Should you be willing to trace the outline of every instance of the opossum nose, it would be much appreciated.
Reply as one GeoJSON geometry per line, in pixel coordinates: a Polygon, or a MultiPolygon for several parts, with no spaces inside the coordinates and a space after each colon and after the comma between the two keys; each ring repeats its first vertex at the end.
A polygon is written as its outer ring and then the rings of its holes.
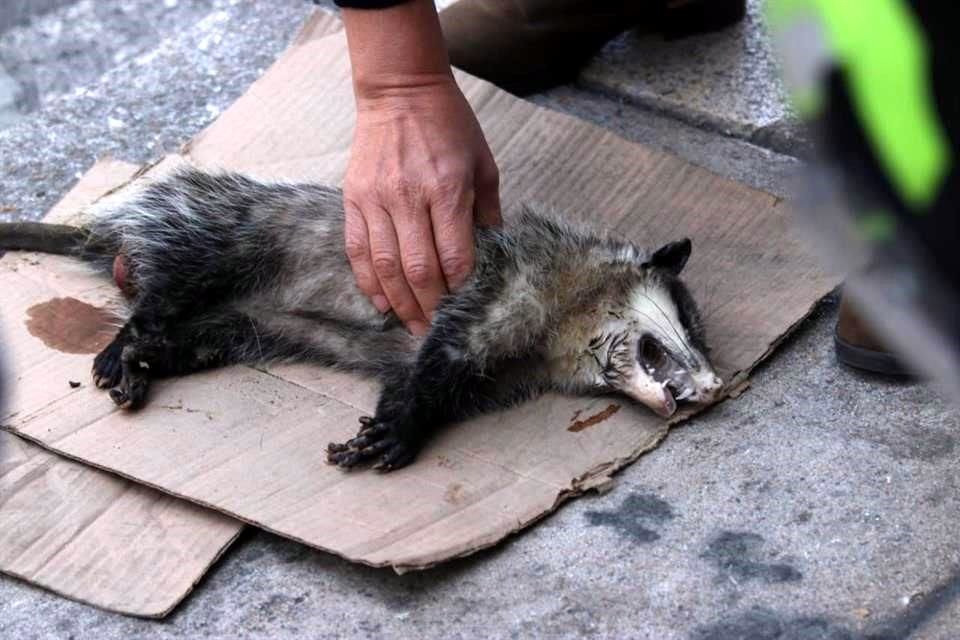
{"type": "Polygon", "coordinates": [[[722,380],[718,376],[714,375],[711,379],[702,386],[699,395],[702,401],[709,401],[714,399],[722,388],[723,384],[722,380]]]}

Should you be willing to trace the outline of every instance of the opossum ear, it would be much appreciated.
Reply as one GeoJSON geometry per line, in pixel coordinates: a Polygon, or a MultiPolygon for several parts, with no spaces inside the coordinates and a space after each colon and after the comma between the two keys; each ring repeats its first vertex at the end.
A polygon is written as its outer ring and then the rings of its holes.
{"type": "Polygon", "coordinates": [[[669,243],[663,246],[653,254],[648,262],[650,266],[662,268],[676,275],[681,272],[688,260],[691,253],[692,244],[689,238],[685,238],[679,241],[669,243]]]}

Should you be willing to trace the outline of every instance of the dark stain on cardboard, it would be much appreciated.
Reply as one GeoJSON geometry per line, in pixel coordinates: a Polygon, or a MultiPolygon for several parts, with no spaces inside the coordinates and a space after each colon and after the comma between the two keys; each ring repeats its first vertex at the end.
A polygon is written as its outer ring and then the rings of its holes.
{"type": "Polygon", "coordinates": [[[459,505],[464,501],[465,495],[463,486],[459,483],[450,484],[445,491],[443,497],[446,502],[453,505],[459,505]]]}
{"type": "Polygon", "coordinates": [[[624,537],[636,543],[649,543],[660,539],[660,533],[653,528],[675,518],[671,505],[652,493],[633,493],[626,498],[618,508],[605,511],[589,511],[585,514],[590,526],[606,526],[611,527],[624,537]]]}
{"type": "Polygon", "coordinates": [[[711,540],[707,548],[700,556],[714,564],[719,571],[718,582],[730,581],[737,585],[740,581],[759,580],[768,584],[800,581],[803,573],[787,563],[763,563],[760,549],[764,541],[763,537],[757,534],[745,532],[723,531],[711,540]]]}
{"type": "Polygon", "coordinates": [[[578,411],[574,414],[572,422],[567,430],[571,432],[579,432],[596,425],[606,420],[618,412],[621,407],[617,404],[610,404],[607,408],[595,414],[581,420],[579,417],[582,411],[578,411]]]}
{"type": "MultiPolygon", "coordinates": [[[[178,400],[178,403],[174,405],[158,405],[158,407],[172,411],[179,411],[190,414],[204,414],[208,420],[213,420],[214,416],[212,412],[206,410],[190,408],[184,406],[182,400],[178,400]]],[[[261,436],[261,449],[262,447],[262,434],[261,436]]]]}
{"type": "Polygon", "coordinates": [[[71,297],[53,299],[32,306],[27,311],[26,327],[31,334],[42,341],[48,347],[68,354],[96,354],[107,346],[117,331],[116,325],[118,318],[111,312],[103,308],[94,306],[71,297]]]}
{"type": "Polygon", "coordinates": [[[457,469],[457,464],[452,460],[446,456],[440,454],[437,458],[437,465],[442,468],[449,469],[457,469]]]}

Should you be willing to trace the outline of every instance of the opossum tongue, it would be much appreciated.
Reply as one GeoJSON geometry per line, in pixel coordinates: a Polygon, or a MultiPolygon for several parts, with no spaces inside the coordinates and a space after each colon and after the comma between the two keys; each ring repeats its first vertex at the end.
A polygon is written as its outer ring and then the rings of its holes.
{"type": "Polygon", "coordinates": [[[677,406],[673,396],[665,381],[659,382],[644,376],[635,375],[628,389],[625,390],[627,394],[648,407],[661,416],[666,418],[670,417],[675,413],[677,406]]]}
{"type": "Polygon", "coordinates": [[[664,417],[670,417],[676,412],[677,406],[676,401],[670,389],[664,384],[661,388],[663,396],[662,400],[663,404],[662,406],[663,412],[657,412],[664,417]]]}

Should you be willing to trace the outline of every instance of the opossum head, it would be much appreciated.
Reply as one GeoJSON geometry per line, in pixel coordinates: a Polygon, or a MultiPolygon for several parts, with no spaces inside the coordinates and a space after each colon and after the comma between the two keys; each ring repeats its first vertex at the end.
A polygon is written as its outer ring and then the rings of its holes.
{"type": "Polygon", "coordinates": [[[616,300],[609,300],[587,349],[597,368],[601,386],[626,395],[646,405],[661,416],[668,417],[674,414],[679,403],[701,404],[713,400],[723,385],[709,360],[700,313],[689,291],[679,276],[690,255],[691,243],[687,239],[665,245],[640,263],[636,276],[616,300]]]}

